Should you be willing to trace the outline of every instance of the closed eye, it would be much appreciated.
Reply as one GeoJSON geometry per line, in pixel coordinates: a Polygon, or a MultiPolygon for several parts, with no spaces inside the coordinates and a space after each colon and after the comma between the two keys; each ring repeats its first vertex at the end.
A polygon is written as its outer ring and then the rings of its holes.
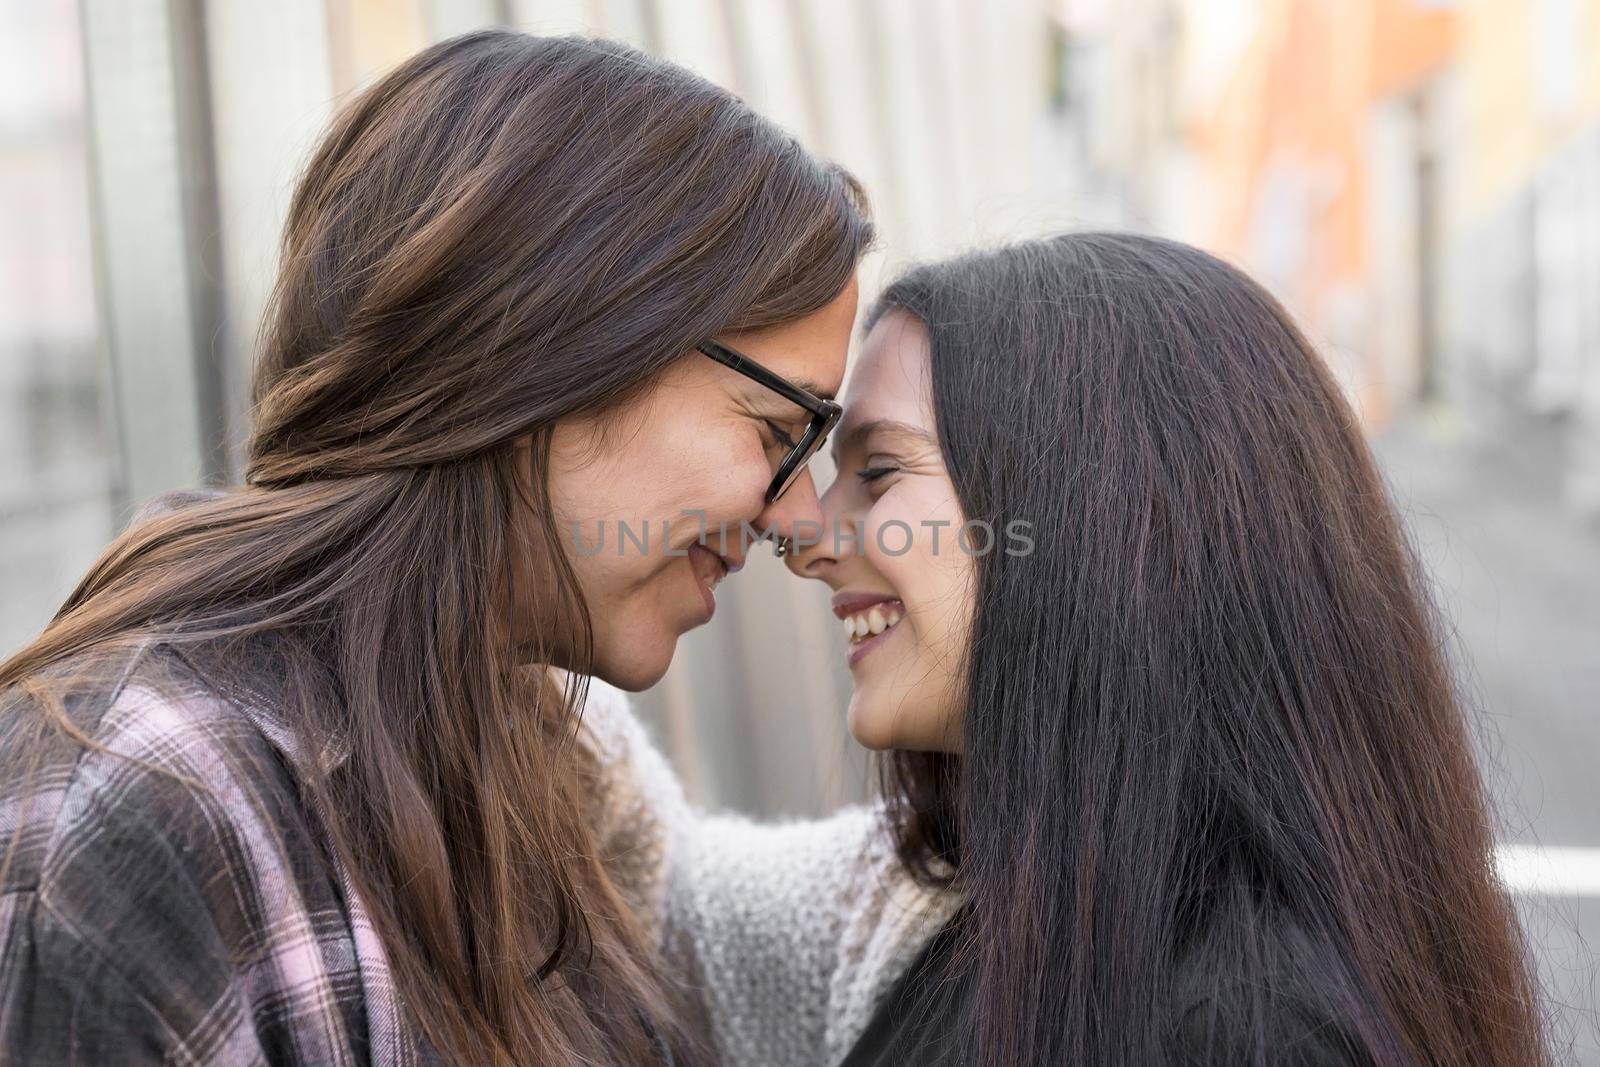
{"type": "Polygon", "coordinates": [[[794,448],[797,442],[786,433],[782,427],[770,420],[764,420],[769,431],[772,435],[775,446],[790,449],[794,448]]]}
{"type": "Polygon", "coordinates": [[[858,476],[864,483],[870,483],[899,470],[901,468],[890,466],[864,468],[857,471],[858,476]]]}

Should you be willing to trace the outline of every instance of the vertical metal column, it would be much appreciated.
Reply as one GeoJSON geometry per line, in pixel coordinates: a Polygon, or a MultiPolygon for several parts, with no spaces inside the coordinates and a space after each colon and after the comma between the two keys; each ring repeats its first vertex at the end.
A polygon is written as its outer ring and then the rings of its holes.
{"type": "Polygon", "coordinates": [[[162,491],[222,475],[224,465],[221,429],[222,371],[213,346],[222,315],[218,261],[215,180],[210,153],[208,92],[198,0],[82,0],[95,244],[104,341],[107,345],[123,465],[124,510],[162,491]]]}

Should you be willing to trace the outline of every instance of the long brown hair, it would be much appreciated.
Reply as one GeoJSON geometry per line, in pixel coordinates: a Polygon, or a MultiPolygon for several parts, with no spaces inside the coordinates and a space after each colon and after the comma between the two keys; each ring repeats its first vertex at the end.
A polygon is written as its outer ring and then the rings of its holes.
{"type": "Polygon", "coordinates": [[[8,730],[74,729],[62,705],[61,668],[154,637],[248,674],[269,653],[294,727],[308,746],[343,737],[352,755],[336,770],[308,782],[378,928],[403,994],[439,1052],[459,1063],[649,1062],[652,1030],[685,1050],[668,989],[601,867],[583,819],[579,766],[568,744],[575,693],[552,692],[531,664],[562,662],[585,674],[592,642],[589,620],[555,528],[545,480],[550,431],[558,418],[618,403],[711,334],[787,321],[823,307],[845,287],[871,237],[859,186],[722,90],[679,68],[614,43],[491,31],[452,39],[411,58],[345,107],[309,163],[290,206],[278,279],[256,373],[247,486],[131,527],[108,548],[39,639],[0,666],[0,686],[11,691],[8,730]],[[547,623],[530,647],[513,648],[505,606],[513,557],[530,558],[547,623]],[[531,436],[531,478],[516,449],[531,436]]]}
{"type": "Polygon", "coordinates": [[[1429,592],[1353,413],[1321,360],[1275,299],[1237,270],[1191,247],[1136,235],[1076,233],[917,268],[888,288],[873,317],[901,308],[923,322],[931,341],[932,400],[941,446],[965,516],[997,529],[1028,522],[1033,551],[979,556],[961,757],[899,754],[888,768],[903,859],[926,879],[953,881],[971,899],[960,966],[977,981],[964,1061],[985,1067],[1037,1064],[1284,1063],[1318,1045],[1331,1063],[1532,1065],[1546,1062],[1537,998],[1511,903],[1493,872],[1489,809],[1429,592]]]}

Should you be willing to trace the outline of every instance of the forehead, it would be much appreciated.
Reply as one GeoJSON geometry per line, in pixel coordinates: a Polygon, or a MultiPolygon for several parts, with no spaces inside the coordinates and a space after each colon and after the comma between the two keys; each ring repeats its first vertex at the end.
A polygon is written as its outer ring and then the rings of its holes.
{"type": "Polygon", "coordinates": [[[926,329],[918,319],[902,310],[891,310],[883,315],[869,332],[851,369],[843,399],[846,424],[884,419],[898,421],[925,428],[931,426],[929,345],[926,329]]]}
{"type": "Polygon", "coordinates": [[[854,278],[827,306],[798,319],[759,329],[727,334],[727,342],[775,373],[826,397],[836,396],[842,388],[850,339],[858,308],[857,285],[854,278]]]}

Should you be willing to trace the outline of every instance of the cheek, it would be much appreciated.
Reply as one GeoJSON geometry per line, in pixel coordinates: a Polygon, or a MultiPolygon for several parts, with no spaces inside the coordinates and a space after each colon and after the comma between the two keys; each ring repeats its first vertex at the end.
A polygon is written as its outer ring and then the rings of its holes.
{"type": "Polygon", "coordinates": [[[679,418],[668,418],[658,432],[635,442],[623,459],[624,473],[641,498],[653,501],[653,518],[677,521],[685,510],[704,510],[713,521],[724,518],[754,518],[764,506],[763,496],[772,473],[760,438],[745,419],[725,416],[695,418],[687,414],[679,418]]]}
{"type": "Polygon", "coordinates": [[[890,583],[913,617],[919,619],[925,629],[947,614],[961,615],[966,609],[966,577],[972,570],[972,559],[960,549],[957,540],[963,518],[952,489],[937,479],[918,478],[890,488],[868,513],[866,520],[866,540],[863,551],[867,561],[890,583]]]}
{"type": "Polygon", "coordinates": [[[714,441],[708,441],[705,454],[707,493],[707,508],[719,511],[719,516],[734,521],[754,521],[766,507],[765,494],[773,476],[773,463],[762,447],[761,439],[746,427],[734,427],[714,441]]]}
{"type": "Polygon", "coordinates": [[[742,533],[747,523],[752,529],[765,506],[764,494],[771,477],[770,467],[758,446],[733,428],[704,436],[679,453],[680,461],[672,471],[657,471],[646,477],[657,506],[652,529],[658,536],[666,522],[666,542],[679,552],[700,541],[725,554],[739,555],[754,539],[742,533]]]}
{"type": "Polygon", "coordinates": [[[892,487],[869,513],[865,557],[906,605],[911,645],[892,668],[887,690],[863,707],[853,709],[852,731],[868,746],[947,750],[952,736],[959,738],[960,667],[968,635],[976,561],[957,543],[963,517],[953,495],[935,482],[925,486],[892,487]],[[909,549],[901,553],[909,531],[909,549]]]}
{"type": "MultiPolygon", "coordinates": [[[[611,542],[618,524],[625,521],[634,532],[649,528],[653,557],[661,555],[655,548],[666,523],[670,544],[684,546],[684,532],[698,526],[700,513],[713,528],[720,522],[754,518],[761,511],[770,469],[754,435],[727,420],[658,417],[635,433],[618,431],[613,442],[572,480],[579,483],[562,512],[581,512],[586,534],[604,518],[611,542]]],[[[630,541],[630,554],[638,561],[630,541]]]]}
{"type": "Polygon", "coordinates": [[[741,523],[754,524],[762,510],[771,470],[757,439],[747,429],[727,422],[717,425],[687,419],[632,434],[618,433],[614,444],[569,478],[558,511],[561,535],[585,593],[597,615],[629,615],[637,625],[668,625],[681,610],[693,573],[680,553],[701,539],[718,549],[718,532],[725,531],[725,551],[736,551],[741,544],[741,523]]]}

